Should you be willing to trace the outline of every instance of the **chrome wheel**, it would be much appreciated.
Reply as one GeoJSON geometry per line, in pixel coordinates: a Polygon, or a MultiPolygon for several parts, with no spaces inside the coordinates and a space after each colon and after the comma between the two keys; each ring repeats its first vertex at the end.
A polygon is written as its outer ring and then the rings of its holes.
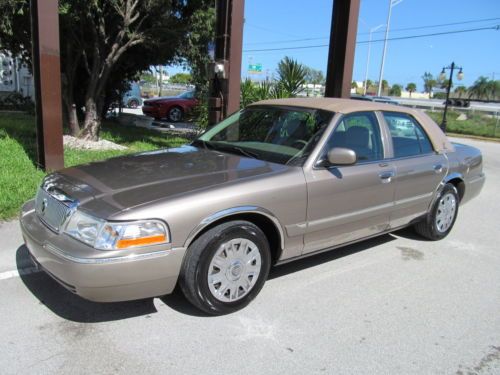
{"type": "Polygon", "coordinates": [[[241,238],[236,238],[222,244],[217,250],[212,259],[208,271],[208,282],[209,290],[216,299],[223,302],[234,302],[246,296],[252,289],[258,280],[262,265],[261,255],[259,249],[255,243],[247,239],[241,238]]]}
{"type": "Polygon", "coordinates": [[[176,106],[169,111],[169,119],[174,122],[180,121],[182,117],[182,110],[176,106]]]}
{"type": "Polygon", "coordinates": [[[448,193],[440,198],[437,209],[435,222],[437,230],[442,233],[447,231],[453,223],[456,211],[457,206],[457,202],[455,197],[452,193],[448,193]]]}

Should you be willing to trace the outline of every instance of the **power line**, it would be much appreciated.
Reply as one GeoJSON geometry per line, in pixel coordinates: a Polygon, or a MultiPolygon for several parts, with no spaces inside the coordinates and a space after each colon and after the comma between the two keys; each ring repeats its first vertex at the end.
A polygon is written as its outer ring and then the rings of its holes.
{"type": "MultiPolygon", "coordinates": [[[[386,39],[389,41],[398,40],[413,39],[418,38],[435,36],[461,33],[472,32],[484,30],[500,30],[500,23],[499,25],[487,27],[470,29],[459,30],[443,32],[414,35],[401,37],[394,37],[386,39]]],[[[307,49],[328,47],[330,44],[323,44],[319,45],[299,46],[291,47],[269,48],[261,49],[243,50],[244,53],[255,52],[275,51],[286,50],[290,50],[307,49]]],[[[369,43],[369,41],[358,41],[357,44],[364,44],[369,43]]],[[[384,39],[377,39],[370,42],[380,42],[384,41],[384,39]]]]}
{"type": "MultiPolygon", "coordinates": [[[[482,22],[493,21],[500,20],[500,17],[496,17],[494,18],[490,18],[471,20],[456,22],[440,24],[421,26],[417,26],[404,28],[392,29],[391,32],[405,31],[432,28],[466,24],[482,22]]],[[[278,41],[258,42],[251,42],[245,44],[247,45],[264,45],[273,44],[288,43],[308,41],[321,40],[325,40],[330,39],[327,37],[315,37],[311,38],[291,39],[278,41]]],[[[264,30],[273,32],[273,30],[248,24],[248,26],[264,30]]],[[[363,33],[358,33],[358,35],[368,35],[370,32],[365,32],[363,33]]],[[[385,31],[376,31],[373,33],[382,33],[385,31]]],[[[281,32],[276,32],[283,35],[285,35],[281,32]]]]}

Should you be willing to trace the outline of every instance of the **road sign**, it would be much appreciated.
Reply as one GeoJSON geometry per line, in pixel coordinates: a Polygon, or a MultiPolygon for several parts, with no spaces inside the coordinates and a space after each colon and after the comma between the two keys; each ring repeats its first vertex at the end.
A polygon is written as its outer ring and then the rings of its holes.
{"type": "Polygon", "coordinates": [[[262,64],[258,63],[254,64],[249,64],[248,67],[248,73],[251,74],[261,74],[262,72],[262,64]]]}

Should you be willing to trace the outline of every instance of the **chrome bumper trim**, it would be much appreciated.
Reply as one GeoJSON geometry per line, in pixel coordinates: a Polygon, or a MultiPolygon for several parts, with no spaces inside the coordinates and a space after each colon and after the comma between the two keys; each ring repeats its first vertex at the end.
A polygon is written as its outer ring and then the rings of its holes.
{"type": "Polygon", "coordinates": [[[136,254],[132,254],[125,256],[121,257],[103,258],[84,258],[76,257],[72,256],[48,243],[43,244],[43,248],[48,251],[54,255],[65,259],[72,262],[82,264],[100,264],[119,263],[138,260],[155,258],[164,256],[175,250],[181,250],[181,248],[172,249],[168,250],[161,250],[148,253],[136,254]]]}

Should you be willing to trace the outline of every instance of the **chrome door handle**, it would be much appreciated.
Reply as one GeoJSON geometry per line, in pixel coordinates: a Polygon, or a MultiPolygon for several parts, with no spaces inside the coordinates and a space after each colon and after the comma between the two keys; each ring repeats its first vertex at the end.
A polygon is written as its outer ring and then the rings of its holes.
{"type": "Polygon", "coordinates": [[[387,183],[391,181],[391,178],[395,176],[395,172],[393,171],[384,171],[379,174],[379,176],[383,183],[387,183]]]}
{"type": "Polygon", "coordinates": [[[441,164],[437,164],[433,166],[434,171],[437,173],[441,173],[443,170],[443,165],[441,164]]]}

